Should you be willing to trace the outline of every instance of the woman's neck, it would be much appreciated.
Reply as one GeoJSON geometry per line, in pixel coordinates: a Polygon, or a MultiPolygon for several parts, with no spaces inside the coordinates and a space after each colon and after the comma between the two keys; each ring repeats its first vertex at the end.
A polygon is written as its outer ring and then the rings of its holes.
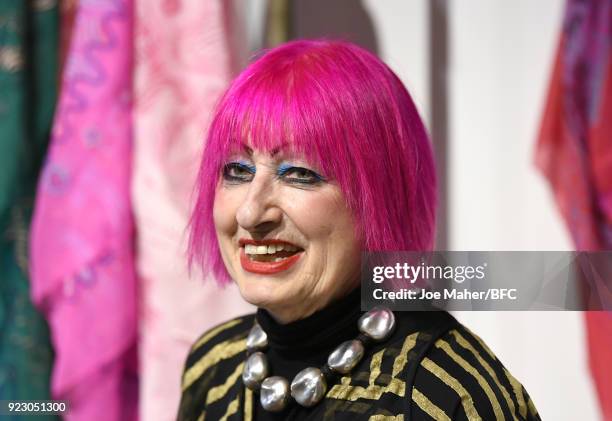
{"type": "Polygon", "coordinates": [[[360,307],[361,297],[359,289],[354,289],[348,294],[306,317],[286,323],[282,323],[266,310],[260,308],[257,312],[257,319],[263,330],[267,333],[270,346],[278,351],[289,350],[293,352],[299,351],[299,349],[312,351],[321,347],[336,346],[339,340],[339,336],[346,335],[353,337],[358,334],[357,321],[362,313],[360,307]]]}
{"type": "Polygon", "coordinates": [[[348,296],[358,288],[359,283],[351,283],[344,289],[338,291],[336,295],[332,296],[323,297],[316,299],[303,299],[299,304],[279,305],[264,305],[259,307],[266,310],[269,315],[279,324],[288,324],[309,317],[315,313],[324,309],[348,296]]]}

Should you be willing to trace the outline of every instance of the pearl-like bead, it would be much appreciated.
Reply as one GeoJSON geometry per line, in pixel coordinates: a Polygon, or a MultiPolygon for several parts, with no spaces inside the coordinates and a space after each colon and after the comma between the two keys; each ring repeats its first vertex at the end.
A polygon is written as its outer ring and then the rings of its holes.
{"type": "Polygon", "coordinates": [[[278,376],[272,376],[267,378],[262,382],[260,392],[260,402],[265,410],[273,412],[278,412],[283,410],[289,401],[289,386],[288,382],[285,378],[278,376]]]}
{"type": "Polygon", "coordinates": [[[327,363],[330,368],[335,371],[342,374],[348,374],[360,361],[364,354],[364,345],[358,340],[350,340],[344,342],[335,349],[328,357],[327,363]]]}
{"type": "Polygon", "coordinates": [[[301,406],[310,407],[318,403],[322,399],[326,392],[327,386],[325,378],[321,371],[318,368],[310,367],[301,371],[296,375],[291,384],[291,395],[301,406]]]}
{"type": "Polygon", "coordinates": [[[392,311],[383,307],[377,307],[364,314],[359,320],[358,325],[361,332],[366,335],[377,341],[381,341],[387,338],[392,332],[395,326],[395,317],[392,311]]]}
{"type": "Polygon", "coordinates": [[[260,326],[256,323],[251,329],[249,333],[246,341],[246,345],[248,350],[261,350],[265,348],[268,344],[267,335],[260,326]]]}
{"type": "Polygon", "coordinates": [[[250,389],[254,390],[258,388],[263,380],[269,375],[269,367],[266,356],[260,352],[255,352],[248,357],[243,369],[242,378],[245,385],[250,389]]]}

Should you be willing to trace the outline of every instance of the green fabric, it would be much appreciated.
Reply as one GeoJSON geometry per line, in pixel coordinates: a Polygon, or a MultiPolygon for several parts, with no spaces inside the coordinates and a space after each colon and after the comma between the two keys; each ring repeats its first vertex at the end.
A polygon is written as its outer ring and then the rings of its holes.
{"type": "MultiPolygon", "coordinates": [[[[53,356],[47,324],[31,303],[29,296],[29,280],[27,274],[27,242],[37,179],[49,139],[57,93],[59,14],[57,0],[2,0],[0,4],[0,226],[0,311],[0,400],[19,400],[50,399],[50,378],[53,356]]],[[[56,420],[56,416],[19,416],[18,420],[56,420]]]]}

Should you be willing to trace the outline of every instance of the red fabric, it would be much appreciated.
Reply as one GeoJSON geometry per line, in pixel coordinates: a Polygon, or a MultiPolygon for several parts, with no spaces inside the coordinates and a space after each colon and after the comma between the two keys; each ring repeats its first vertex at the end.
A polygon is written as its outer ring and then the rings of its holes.
{"type": "MultiPolygon", "coordinates": [[[[592,127],[590,135],[592,149],[592,166],[594,178],[594,183],[598,191],[603,193],[599,202],[602,211],[601,217],[606,219],[605,223],[608,227],[612,225],[612,63],[609,63],[607,71],[607,78],[603,95],[602,114],[596,125],[592,127]]],[[[612,314],[603,312],[586,312],[587,335],[589,346],[589,359],[591,371],[597,388],[605,421],[612,421],[612,314]]],[[[610,244],[606,244],[603,248],[610,250],[610,244]]]]}
{"type": "MultiPolygon", "coordinates": [[[[577,250],[612,250],[612,45],[609,19],[612,15],[612,0],[606,0],[587,4],[569,0],[567,6],[564,27],[556,58],[546,106],[536,150],[536,164],[550,182],[557,204],[571,234],[577,250]]],[[[605,420],[612,420],[612,314],[608,312],[585,312],[588,345],[589,364],[605,420]]]]}

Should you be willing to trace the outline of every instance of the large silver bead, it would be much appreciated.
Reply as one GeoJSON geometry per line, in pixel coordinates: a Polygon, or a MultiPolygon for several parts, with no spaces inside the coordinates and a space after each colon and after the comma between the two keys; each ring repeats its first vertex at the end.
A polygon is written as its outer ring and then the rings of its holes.
{"type": "Polygon", "coordinates": [[[278,376],[272,376],[265,379],[261,385],[260,396],[260,401],[264,410],[275,412],[282,411],[286,406],[289,400],[289,386],[288,382],[285,378],[278,376]]]}
{"type": "Polygon", "coordinates": [[[251,329],[248,336],[246,341],[246,345],[248,350],[260,350],[265,348],[268,344],[267,335],[259,325],[259,324],[255,323],[251,329]]]}
{"type": "Polygon", "coordinates": [[[350,340],[344,342],[335,349],[329,356],[327,362],[328,366],[335,371],[342,374],[347,374],[354,368],[364,355],[364,345],[358,340],[350,340]]]}
{"type": "Polygon", "coordinates": [[[251,354],[245,363],[242,375],[243,382],[249,389],[256,390],[264,379],[269,375],[269,366],[266,358],[264,354],[260,352],[256,352],[251,354]]]}
{"type": "Polygon", "coordinates": [[[358,323],[359,329],[362,333],[377,341],[381,341],[387,338],[392,332],[395,326],[395,317],[393,312],[387,308],[383,307],[375,307],[375,308],[366,313],[360,318],[358,323]]]}
{"type": "Polygon", "coordinates": [[[317,368],[310,367],[301,371],[296,375],[291,384],[291,396],[301,405],[307,407],[315,405],[322,399],[326,392],[327,386],[325,378],[321,371],[317,368]]]}

